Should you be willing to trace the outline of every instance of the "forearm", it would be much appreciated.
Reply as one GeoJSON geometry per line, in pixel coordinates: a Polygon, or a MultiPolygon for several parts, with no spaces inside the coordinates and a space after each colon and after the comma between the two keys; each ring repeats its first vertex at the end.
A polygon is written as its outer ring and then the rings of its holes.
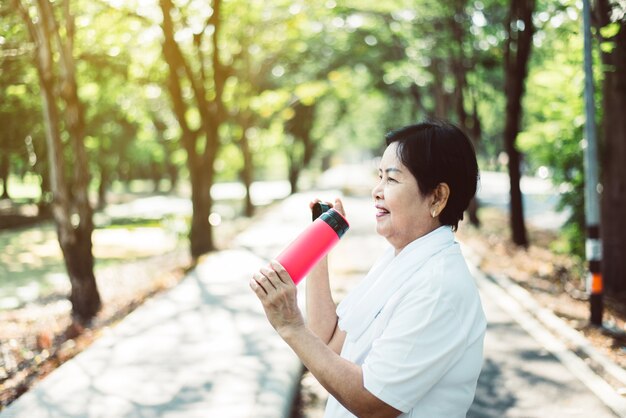
{"type": "MultiPolygon", "coordinates": [[[[364,388],[361,367],[342,358],[325,342],[318,337],[305,325],[297,303],[297,289],[286,270],[278,262],[272,261],[269,267],[264,267],[250,279],[250,287],[260,299],[269,321],[282,338],[287,342],[308,369],[334,397],[357,416],[394,417],[400,413],[377,398],[364,388]]],[[[346,333],[338,332],[339,338],[342,343],[346,333]]],[[[334,338],[332,346],[338,338],[334,338]]]]}
{"type": "Polygon", "coordinates": [[[308,326],[312,332],[320,338],[324,343],[328,344],[332,337],[337,324],[336,306],[333,300],[329,282],[328,263],[327,257],[324,257],[314,268],[309,275],[306,281],[306,310],[307,314],[306,318],[308,326]]]}
{"type": "Polygon", "coordinates": [[[361,417],[396,417],[401,413],[377,398],[364,387],[362,368],[338,355],[305,326],[283,330],[279,333],[299,357],[305,366],[331,395],[355,415],[361,417]]]}

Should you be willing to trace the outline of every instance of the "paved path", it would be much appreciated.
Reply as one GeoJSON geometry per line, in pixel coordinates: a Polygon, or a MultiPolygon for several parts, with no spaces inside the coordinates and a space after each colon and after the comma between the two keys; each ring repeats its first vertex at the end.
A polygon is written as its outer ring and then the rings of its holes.
{"type": "Polygon", "coordinates": [[[498,288],[483,278],[479,282],[483,304],[488,321],[488,327],[485,344],[485,358],[474,403],[469,411],[468,418],[496,418],[509,417],[532,418],[557,417],[584,417],[605,418],[618,416],[596,396],[567,368],[549,351],[543,343],[534,338],[520,325],[519,320],[524,320],[506,304],[514,303],[498,288]]]}
{"type": "Polygon", "coordinates": [[[300,363],[267,323],[259,305],[247,287],[249,271],[261,265],[262,260],[246,251],[234,250],[220,253],[207,259],[174,289],[148,301],[85,351],[58,369],[0,414],[1,418],[146,417],[196,418],[206,417],[264,417],[271,418],[288,416],[300,373],[300,363]]]}
{"type": "MultiPolygon", "coordinates": [[[[266,321],[260,304],[248,287],[249,276],[265,262],[248,250],[235,249],[210,255],[176,287],[146,302],[85,351],[56,370],[1,413],[1,418],[49,418],[144,417],[199,418],[212,417],[239,418],[258,417],[273,418],[289,416],[301,373],[301,363],[266,321]]],[[[277,242],[283,241],[274,234],[277,242]]]]}
{"type": "MultiPolygon", "coordinates": [[[[298,194],[269,210],[236,240],[236,248],[209,256],[175,288],[148,301],[85,351],[58,369],[0,414],[0,418],[37,418],[154,417],[191,418],[288,417],[301,372],[301,364],[267,323],[258,300],[247,287],[250,274],[272,257],[310,221],[305,204],[314,195],[298,194]]],[[[480,380],[476,399],[469,417],[610,417],[615,415],[541,344],[527,333],[510,313],[495,302],[500,297],[490,291],[489,284],[481,283],[481,292],[489,321],[485,366],[480,380]]],[[[345,201],[352,228],[331,256],[331,264],[340,298],[364,274],[380,252],[384,242],[373,233],[374,221],[372,206],[368,198],[352,198],[345,201]]],[[[326,192],[319,195],[330,200],[337,192],[326,192]]]]}

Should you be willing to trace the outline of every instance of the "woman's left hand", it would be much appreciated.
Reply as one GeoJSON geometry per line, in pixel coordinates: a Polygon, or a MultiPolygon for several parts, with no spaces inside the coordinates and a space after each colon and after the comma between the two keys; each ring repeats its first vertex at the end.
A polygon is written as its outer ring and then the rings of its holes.
{"type": "Polygon", "coordinates": [[[259,272],[255,273],[250,281],[250,286],[262,303],[264,310],[269,321],[279,334],[282,335],[286,332],[304,326],[304,321],[300,310],[297,304],[297,292],[296,287],[288,273],[278,261],[272,260],[269,267],[261,268],[259,272]]]}

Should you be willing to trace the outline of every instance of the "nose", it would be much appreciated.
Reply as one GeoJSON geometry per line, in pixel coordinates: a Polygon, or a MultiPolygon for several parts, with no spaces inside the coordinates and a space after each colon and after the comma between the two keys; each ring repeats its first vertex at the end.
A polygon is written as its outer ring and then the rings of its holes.
{"type": "Polygon", "coordinates": [[[382,190],[383,192],[382,184],[382,180],[380,180],[375,186],[374,188],[373,188],[371,193],[374,200],[381,199],[383,198],[383,195],[382,190]]]}

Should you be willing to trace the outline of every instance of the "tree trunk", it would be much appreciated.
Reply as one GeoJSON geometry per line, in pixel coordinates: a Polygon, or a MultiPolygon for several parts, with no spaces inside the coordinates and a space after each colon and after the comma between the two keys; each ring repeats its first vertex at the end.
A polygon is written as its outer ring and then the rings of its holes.
{"type": "Polygon", "coordinates": [[[159,142],[163,150],[165,155],[163,168],[170,183],[168,192],[173,193],[176,189],[178,178],[178,167],[173,163],[172,156],[175,150],[175,146],[173,146],[173,141],[170,141],[165,138],[165,132],[167,128],[167,124],[160,119],[158,114],[152,113],[150,116],[154,127],[157,133],[159,142]]]}
{"type": "Polygon", "coordinates": [[[205,178],[204,171],[201,167],[197,167],[193,172],[191,181],[192,191],[192,208],[193,208],[190,232],[189,236],[190,240],[191,256],[195,261],[202,255],[215,249],[211,226],[209,222],[209,217],[211,212],[212,202],[210,191],[212,182],[205,178]]]}
{"type": "Polygon", "coordinates": [[[8,151],[3,151],[0,160],[0,179],[2,180],[3,190],[2,196],[0,198],[3,199],[10,199],[8,188],[8,182],[10,169],[9,160],[9,155],[8,151]]]}
{"type": "Polygon", "coordinates": [[[170,193],[175,192],[178,182],[178,169],[175,164],[170,161],[172,160],[168,160],[167,163],[167,172],[170,183],[169,191],[170,193]]]}
{"type": "Polygon", "coordinates": [[[214,250],[213,231],[208,219],[211,212],[212,202],[210,192],[214,177],[214,164],[220,144],[219,137],[219,127],[224,117],[222,98],[225,81],[225,73],[221,65],[219,53],[218,38],[221,29],[220,10],[220,0],[213,0],[213,14],[206,23],[205,30],[211,25],[213,29],[210,35],[212,43],[212,78],[209,83],[203,57],[202,37],[198,38],[194,45],[198,59],[199,76],[195,74],[186,57],[175,40],[175,24],[172,12],[177,8],[171,0],[159,0],[163,16],[161,25],[164,36],[162,47],[165,60],[169,68],[168,88],[172,102],[173,111],[181,129],[181,142],[187,153],[187,164],[190,174],[192,193],[192,206],[193,210],[190,234],[191,255],[195,260],[201,255],[214,250]],[[201,118],[201,126],[199,130],[192,130],[186,121],[186,114],[190,106],[185,97],[183,85],[188,84],[193,95],[193,100],[201,118]],[[212,91],[213,98],[210,102],[208,90],[212,91]]]}
{"type": "MultiPolygon", "coordinates": [[[[476,99],[474,94],[471,91],[472,104],[472,108],[471,127],[469,131],[477,153],[478,151],[478,147],[481,141],[482,133],[480,118],[479,118],[476,99]]],[[[479,201],[475,196],[470,202],[468,210],[470,222],[476,227],[480,227],[480,220],[478,217],[479,201]]]]}
{"type": "Polygon", "coordinates": [[[456,48],[452,57],[451,56],[452,70],[455,81],[455,90],[453,95],[455,111],[459,124],[465,132],[469,132],[468,125],[468,119],[467,112],[465,108],[465,91],[467,87],[467,73],[466,58],[464,52],[465,34],[465,25],[462,25],[461,22],[466,22],[468,17],[465,12],[466,0],[457,0],[455,3],[455,11],[454,15],[450,21],[454,38],[456,48]]]}
{"type": "Polygon", "coordinates": [[[241,125],[242,133],[239,143],[240,141],[241,150],[243,158],[243,166],[240,174],[245,188],[244,207],[244,214],[247,218],[253,216],[254,212],[254,205],[253,205],[250,192],[253,179],[254,169],[254,163],[247,135],[247,131],[249,128],[249,123],[247,120],[241,125]]]}
{"type": "Polygon", "coordinates": [[[81,104],[78,98],[75,74],[75,64],[72,56],[73,34],[73,19],[69,12],[69,1],[65,5],[64,15],[66,20],[65,43],[61,39],[58,26],[49,0],[37,0],[39,18],[34,22],[20,0],[14,0],[14,4],[21,15],[35,44],[36,61],[43,103],[50,174],[50,184],[53,197],[52,211],[57,228],[59,243],[63,253],[72,288],[71,300],[74,318],[83,323],[88,322],[102,306],[93,271],[93,261],[91,236],[93,229],[92,209],[89,202],[87,189],[89,178],[86,152],[84,146],[84,119],[81,104]],[[65,178],[66,162],[63,157],[64,149],[60,133],[60,114],[55,94],[58,90],[65,103],[65,125],[69,133],[74,168],[72,182],[65,178]],[[55,77],[52,40],[56,41],[58,58],[59,72],[63,77],[58,81],[55,77]],[[70,182],[73,187],[72,194],[69,189],[70,182]]]}
{"type": "MultiPolygon", "coordinates": [[[[467,77],[468,67],[466,63],[467,60],[464,53],[464,46],[466,34],[465,29],[466,26],[461,23],[467,21],[467,16],[465,10],[467,4],[467,0],[457,0],[455,3],[455,13],[450,22],[457,48],[456,55],[452,60],[452,65],[456,87],[454,96],[456,113],[459,124],[464,131],[469,134],[475,147],[480,137],[471,135],[472,121],[478,118],[475,112],[474,114],[475,119],[470,119],[465,108],[465,92],[467,88],[467,77]]],[[[467,210],[470,222],[473,226],[480,227],[480,222],[478,216],[478,209],[479,205],[476,198],[472,198],[467,210]]]]}
{"type": "MultiPolygon", "coordinates": [[[[90,181],[89,162],[84,142],[85,138],[85,125],[84,110],[78,95],[78,88],[76,78],[76,64],[73,54],[74,30],[74,17],[70,12],[70,1],[63,3],[65,22],[65,38],[63,43],[60,34],[60,28],[55,28],[54,33],[58,45],[59,53],[60,78],[61,96],[65,103],[64,115],[72,149],[73,167],[72,187],[73,197],[71,204],[75,211],[69,219],[70,223],[63,226],[72,234],[72,243],[64,254],[69,274],[73,289],[71,299],[75,316],[83,323],[89,320],[100,310],[101,302],[93,271],[94,261],[92,250],[93,212],[89,198],[89,185],[90,181]]],[[[51,22],[54,22],[52,6],[48,0],[38,0],[46,9],[51,22]]]]}
{"type": "Polygon", "coordinates": [[[162,167],[157,163],[153,161],[150,165],[149,169],[150,171],[150,176],[153,183],[153,193],[159,193],[161,181],[162,179],[162,167]]]}
{"type": "Polygon", "coordinates": [[[534,30],[532,20],[532,16],[535,6],[535,0],[511,0],[510,14],[506,30],[508,35],[506,44],[504,65],[505,73],[506,115],[504,133],[505,149],[509,157],[508,169],[510,180],[510,220],[513,242],[519,246],[528,247],[528,242],[523,211],[523,202],[520,185],[521,175],[520,166],[522,157],[516,147],[516,139],[519,132],[522,118],[522,101],[527,73],[527,67],[530,55],[534,30]]]}
{"type": "Polygon", "coordinates": [[[49,198],[51,194],[51,189],[50,182],[48,174],[49,170],[40,173],[41,183],[40,181],[41,196],[39,202],[37,203],[38,209],[38,217],[46,219],[50,218],[52,215],[51,203],[49,198]]]}
{"type": "Polygon", "coordinates": [[[74,314],[80,322],[87,322],[84,320],[93,318],[100,309],[101,302],[93,271],[94,267],[94,259],[92,253],[91,236],[88,237],[79,237],[75,241],[65,240],[62,246],[66,267],[70,278],[71,288],[70,300],[72,304],[74,314]]]}
{"type": "Polygon", "coordinates": [[[435,118],[446,118],[448,109],[447,102],[447,96],[444,87],[444,64],[440,58],[433,58],[431,71],[433,76],[432,93],[435,102],[434,105],[434,111],[433,113],[435,118]]]}
{"type": "Polygon", "coordinates": [[[294,158],[290,158],[290,161],[288,165],[288,179],[290,186],[290,194],[294,194],[298,192],[298,181],[301,169],[298,163],[294,158]]]}
{"type": "Polygon", "coordinates": [[[528,243],[524,217],[523,210],[523,198],[520,185],[521,177],[520,162],[520,154],[517,150],[514,143],[512,143],[509,136],[505,144],[505,148],[509,158],[508,167],[508,171],[510,182],[510,224],[512,231],[512,239],[514,243],[520,246],[527,247],[528,243]]]}
{"type": "Polygon", "coordinates": [[[412,99],[415,106],[414,115],[414,120],[418,120],[420,117],[424,118],[431,113],[426,109],[422,100],[422,95],[420,91],[420,87],[416,84],[411,84],[409,91],[412,99]]]}
{"type": "Polygon", "coordinates": [[[101,163],[100,166],[100,179],[98,189],[97,208],[101,209],[105,208],[107,203],[106,200],[107,189],[108,189],[110,178],[109,171],[105,163],[101,163]]]}
{"type": "MultiPolygon", "coordinates": [[[[602,148],[602,179],[603,191],[601,197],[601,234],[603,247],[602,254],[602,273],[607,291],[616,294],[626,292],[626,222],[623,211],[626,206],[626,137],[626,119],[623,114],[626,107],[626,21],[621,19],[619,32],[611,40],[615,46],[612,51],[602,53],[604,80],[602,88],[603,95],[602,148]]],[[[600,27],[611,23],[611,7],[617,7],[617,3],[606,0],[597,0],[596,5],[595,16],[600,27]]]]}
{"type": "Polygon", "coordinates": [[[286,131],[293,136],[293,141],[292,148],[287,150],[287,154],[289,161],[289,170],[288,175],[292,195],[298,191],[298,183],[299,177],[303,169],[310,164],[316,149],[316,145],[311,136],[315,113],[315,105],[305,105],[300,102],[295,102],[292,106],[294,113],[294,117],[288,121],[285,126],[286,131]]]}

